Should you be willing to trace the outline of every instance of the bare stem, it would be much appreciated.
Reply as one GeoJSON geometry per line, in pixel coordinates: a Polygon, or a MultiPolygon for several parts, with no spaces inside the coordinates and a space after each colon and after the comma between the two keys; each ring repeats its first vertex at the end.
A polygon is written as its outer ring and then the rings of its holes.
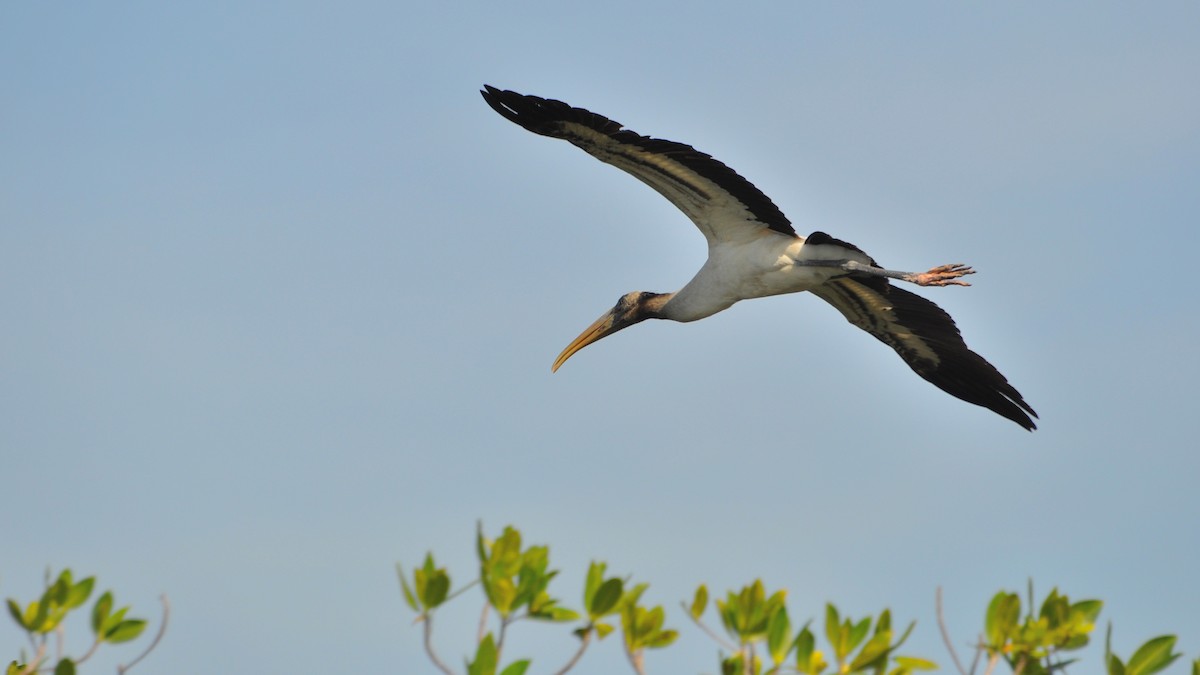
{"type": "Polygon", "coordinates": [[[476,585],[481,584],[480,580],[476,579],[466,584],[457,590],[450,594],[443,600],[443,604],[446,603],[465,592],[476,585]]]}
{"type": "Polygon", "coordinates": [[[477,644],[483,641],[485,634],[489,612],[490,603],[486,602],[483,605],[477,631],[477,644]]]}
{"type": "Polygon", "coordinates": [[[44,642],[38,646],[32,659],[21,672],[20,675],[31,675],[37,672],[41,665],[42,661],[45,657],[46,646],[44,642]]]}
{"type": "Polygon", "coordinates": [[[160,598],[163,608],[162,617],[159,628],[154,638],[144,651],[134,659],[127,665],[117,665],[117,671],[118,675],[122,675],[140,662],[158,645],[165,633],[168,623],[170,611],[170,604],[167,596],[164,593],[160,598]]]}
{"type": "Polygon", "coordinates": [[[945,622],[943,610],[943,600],[942,587],[938,586],[936,590],[935,598],[937,621],[944,642],[960,675],[968,675],[968,673],[964,668],[954,648],[945,622]]]}
{"type": "Polygon", "coordinates": [[[974,675],[984,652],[982,640],[982,636],[980,636],[980,641],[976,647],[970,671],[970,675],[974,675]]]}
{"type": "Polygon", "coordinates": [[[97,650],[102,642],[98,635],[87,652],[85,652],[82,656],[75,660],[76,665],[84,662],[90,658],[97,650]]]}
{"type": "Polygon", "coordinates": [[[992,675],[999,660],[1001,655],[998,651],[989,657],[987,665],[983,675],[992,675]]]}
{"type": "Polygon", "coordinates": [[[721,646],[731,653],[735,653],[740,651],[739,647],[729,642],[718,635],[696,617],[693,617],[689,607],[681,601],[681,605],[684,609],[686,615],[704,632],[721,646]]]}
{"type": "Polygon", "coordinates": [[[627,647],[626,652],[627,656],[634,671],[637,675],[645,675],[644,664],[644,652],[640,650],[636,652],[629,651],[627,647]]]}
{"type": "Polygon", "coordinates": [[[511,620],[509,617],[502,617],[500,625],[499,632],[496,643],[496,657],[497,663],[499,663],[503,647],[503,645],[506,634],[507,627],[511,620]]]}
{"type": "Polygon", "coordinates": [[[576,665],[589,645],[592,631],[590,625],[581,638],[579,648],[565,665],[560,669],[553,675],[564,675],[576,665]]]}
{"type": "Polygon", "coordinates": [[[437,668],[446,675],[454,675],[453,671],[443,663],[434,650],[431,638],[432,630],[432,615],[426,612],[422,617],[424,625],[424,647],[430,659],[437,668]]]}

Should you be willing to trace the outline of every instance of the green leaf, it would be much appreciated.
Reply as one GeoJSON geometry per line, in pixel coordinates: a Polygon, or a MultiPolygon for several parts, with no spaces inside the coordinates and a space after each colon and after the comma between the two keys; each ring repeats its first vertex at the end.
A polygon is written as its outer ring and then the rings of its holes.
{"type": "Polygon", "coordinates": [[[539,611],[533,618],[557,622],[567,622],[574,621],[580,617],[579,613],[568,608],[557,606],[552,606],[539,611]]]}
{"type": "Polygon", "coordinates": [[[72,574],[69,569],[64,569],[54,583],[47,589],[46,593],[51,599],[53,604],[58,605],[62,605],[66,604],[73,582],[72,574]]]}
{"type": "Polygon", "coordinates": [[[489,632],[479,644],[477,650],[474,661],[467,665],[467,669],[468,675],[495,675],[497,666],[497,652],[495,643],[492,634],[489,632]]]}
{"type": "Polygon", "coordinates": [[[834,651],[838,651],[842,642],[841,633],[841,621],[837,610],[832,603],[827,603],[826,608],[825,629],[826,637],[834,651]]]}
{"type": "Polygon", "coordinates": [[[432,575],[427,578],[423,595],[422,600],[427,609],[434,609],[443,603],[448,595],[450,584],[450,579],[443,569],[439,569],[434,571],[432,575]]]}
{"type": "Polygon", "coordinates": [[[693,619],[699,619],[706,609],[708,602],[708,592],[705,585],[701,584],[696,590],[693,601],[689,611],[693,619]]]}
{"type": "Polygon", "coordinates": [[[649,586],[645,583],[639,583],[633,587],[625,590],[620,601],[621,607],[632,607],[637,605],[642,595],[649,586]]]}
{"type": "Polygon", "coordinates": [[[75,664],[73,660],[69,658],[62,658],[57,664],[54,670],[54,675],[75,675],[76,671],[75,664]]]}
{"type": "Polygon", "coordinates": [[[1000,591],[993,598],[988,607],[985,622],[985,629],[988,645],[994,649],[1000,649],[1012,635],[1016,628],[1020,614],[1020,599],[1017,594],[1000,591]]]}
{"type": "Polygon", "coordinates": [[[420,607],[414,594],[412,589],[408,583],[402,567],[398,562],[396,568],[402,589],[403,594],[406,602],[414,612],[421,612],[420,607]]]}
{"type": "Polygon", "coordinates": [[[144,630],[147,624],[147,620],[137,619],[130,619],[121,621],[105,632],[104,639],[108,642],[115,644],[130,641],[137,638],[144,630]]]}
{"type": "Polygon", "coordinates": [[[88,577],[71,586],[65,604],[68,609],[73,609],[85,603],[90,596],[94,586],[95,576],[88,577]]]}
{"type": "Polygon", "coordinates": [[[769,622],[767,635],[769,652],[775,665],[781,664],[786,658],[791,645],[790,621],[785,607],[780,607],[772,616],[769,622]]]}
{"type": "Polygon", "coordinates": [[[109,629],[121,622],[125,620],[125,612],[131,609],[123,606],[121,609],[114,611],[114,613],[108,615],[108,618],[100,628],[100,633],[108,633],[109,629]]]}
{"type": "Polygon", "coordinates": [[[1107,659],[1107,675],[1126,675],[1126,670],[1124,665],[1118,656],[1115,654],[1109,653],[1107,659]]]}
{"type": "Polygon", "coordinates": [[[597,622],[592,625],[598,636],[601,640],[608,636],[615,628],[610,624],[602,622],[597,622]]]}
{"type": "Polygon", "coordinates": [[[861,670],[878,665],[877,661],[881,659],[886,662],[891,646],[891,630],[880,633],[876,633],[866,644],[856,657],[851,661],[850,672],[861,670]]]}
{"type": "Polygon", "coordinates": [[[867,617],[853,625],[848,634],[848,641],[846,647],[846,655],[856,650],[869,631],[871,622],[871,618],[867,617]]]}
{"type": "Polygon", "coordinates": [[[602,562],[592,561],[589,566],[585,582],[584,597],[584,608],[591,607],[594,597],[604,579],[604,574],[606,570],[606,563],[602,562]]]}
{"type": "Polygon", "coordinates": [[[893,658],[897,665],[908,670],[936,670],[938,667],[935,662],[925,659],[913,657],[901,656],[897,656],[893,658]]]}
{"type": "Polygon", "coordinates": [[[589,615],[593,618],[598,618],[611,612],[621,598],[623,585],[622,580],[614,577],[603,582],[597,590],[588,609],[589,615]]]}
{"type": "Polygon", "coordinates": [[[1083,600],[1075,603],[1071,605],[1071,614],[1077,616],[1089,623],[1094,623],[1098,617],[1103,607],[1103,602],[1099,600],[1083,600]]]}
{"type": "Polygon", "coordinates": [[[484,537],[482,522],[481,520],[477,520],[476,553],[481,564],[485,563],[488,558],[487,547],[488,549],[487,543],[484,537]]]}
{"type": "Polygon", "coordinates": [[[1125,668],[1127,675],[1150,675],[1159,672],[1167,667],[1181,655],[1171,653],[1176,641],[1176,636],[1170,635],[1165,635],[1149,640],[1136,650],[1127,663],[1125,668]]]}
{"type": "Polygon", "coordinates": [[[111,613],[114,602],[111,591],[106,591],[96,602],[93,608],[91,621],[93,632],[98,635],[102,633],[104,626],[108,620],[111,613]]]}
{"type": "Polygon", "coordinates": [[[671,629],[658,632],[645,643],[645,647],[654,649],[666,647],[673,643],[678,638],[678,631],[671,629]]]}
{"type": "Polygon", "coordinates": [[[16,623],[23,629],[28,631],[31,628],[25,624],[24,616],[19,604],[15,600],[11,599],[7,599],[7,603],[10,614],[16,623]]]}
{"type": "Polygon", "coordinates": [[[502,535],[492,545],[489,558],[485,565],[488,569],[489,574],[498,577],[512,577],[519,571],[521,560],[521,536],[518,530],[507,525],[502,535]]]}
{"type": "Polygon", "coordinates": [[[517,589],[509,578],[499,578],[491,582],[488,586],[488,596],[489,600],[495,609],[503,616],[507,616],[512,610],[517,593],[517,589]]]}
{"type": "Polygon", "coordinates": [[[500,675],[524,675],[531,662],[528,660],[521,660],[512,663],[502,671],[500,675]]]}
{"type": "Polygon", "coordinates": [[[815,673],[819,671],[813,669],[814,653],[819,655],[819,652],[815,652],[815,636],[807,625],[805,625],[795,639],[794,644],[796,651],[796,667],[799,672],[807,674],[815,673]]]}
{"type": "Polygon", "coordinates": [[[34,601],[27,606],[19,622],[23,626],[29,631],[36,632],[40,630],[40,627],[45,617],[45,602],[34,601]]]}

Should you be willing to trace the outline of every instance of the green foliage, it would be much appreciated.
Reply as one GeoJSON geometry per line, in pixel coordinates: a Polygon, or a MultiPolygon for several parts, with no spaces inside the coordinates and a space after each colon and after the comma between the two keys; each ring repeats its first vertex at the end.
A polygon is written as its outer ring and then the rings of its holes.
{"type": "MultiPolygon", "coordinates": [[[[1110,625],[1106,636],[1105,655],[1106,674],[1111,675],[1150,675],[1162,671],[1182,655],[1173,652],[1177,637],[1171,635],[1166,635],[1153,638],[1142,644],[1125,663],[1111,651],[1111,634],[1112,630],[1110,625]]],[[[1200,675],[1200,658],[1193,665],[1193,675],[1200,675]]]]}
{"type": "MultiPolygon", "coordinates": [[[[724,598],[715,601],[725,632],[734,641],[727,645],[733,651],[721,661],[722,672],[761,674],[763,665],[757,655],[763,646],[772,661],[767,673],[796,672],[813,675],[821,673],[830,665],[824,652],[816,648],[816,637],[810,627],[811,620],[794,633],[786,604],[786,592],[781,590],[769,595],[760,579],[736,591],[729,591],[724,598]]],[[[838,673],[885,673],[890,660],[894,662],[893,675],[904,675],[913,671],[937,667],[930,661],[908,657],[893,657],[894,652],[907,638],[915,624],[911,624],[898,639],[892,631],[890,610],[884,609],[877,620],[869,616],[858,620],[843,619],[834,604],[827,604],[825,610],[825,633],[838,673]]],[[[707,604],[708,590],[702,585],[697,590],[688,611],[692,619],[699,623],[707,604]]]]}
{"type": "MultiPolygon", "coordinates": [[[[632,582],[628,577],[610,576],[606,562],[592,561],[585,572],[579,612],[562,606],[549,593],[549,586],[559,572],[550,569],[548,546],[524,546],[520,532],[508,525],[496,539],[486,539],[480,525],[475,538],[480,577],[451,594],[449,574],[428,554],[409,580],[398,566],[403,597],[426,629],[426,648],[433,663],[446,675],[456,674],[439,659],[428,637],[435,610],[477,583],[481,587],[484,615],[471,659],[466,661],[466,675],[524,675],[532,662],[528,659],[517,660],[502,668],[505,633],[514,622],[526,619],[554,622],[580,621],[572,630],[578,641],[576,653],[563,666],[545,671],[561,675],[570,671],[593,642],[599,642],[620,627],[629,664],[637,675],[645,675],[644,652],[672,645],[678,637],[662,607],[641,604],[648,584],[632,582]]],[[[740,588],[711,596],[706,585],[698,585],[690,601],[680,604],[687,617],[720,644],[719,668],[722,675],[910,675],[939,668],[932,660],[897,653],[915,628],[915,621],[898,630],[889,610],[856,618],[842,614],[834,604],[827,602],[817,631],[811,618],[797,628],[788,609],[786,590],[769,591],[759,578],[740,588]],[[703,622],[710,601],[715,606],[721,629],[714,631],[703,622]]],[[[1054,589],[1036,606],[1031,585],[1025,607],[1019,594],[1001,590],[987,605],[979,654],[989,655],[983,675],[991,675],[1002,661],[1020,675],[1060,674],[1071,661],[1061,656],[1087,646],[1103,605],[1098,599],[1074,601],[1054,589]]],[[[1179,658],[1173,636],[1161,636],[1145,642],[1125,663],[1105,646],[1106,675],[1155,675],[1179,658]]],[[[1199,659],[1192,664],[1192,675],[1200,675],[1199,659]]],[[[33,608],[31,621],[38,620],[39,608],[33,608]]],[[[23,619],[32,610],[18,607],[23,619]]]]}
{"type": "MultiPolygon", "coordinates": [[[[141,636],[148,624],[146,620],[138,618],[127,618],[128,606],[114,610],[115,602],[111,591],[104,592],[95,602],[90,613],[93,642],[87,652],[77,658],[63,655],[64,620],[71,612],[80,608],[88,601],[95,586],[95,576],[75,581],[70,569],[63,569],[51,583],[48,574],[46,587],[39,598],[24,605],[16,599],[8,598],[6,603],[11,617],[18,626],[27,633],[36,652],[28,662],[11,661],[5,672],[11,675],[38,672],[51,672],[47,665],[54,662],[53,675],[75,675],[78,664],[85,662],[101,644],[119,644],[134,640],[141,636]],[[58,654],[53,661],[47,653],[49,636],[57,633],[58,654]]],[[[130,665],[139,661],[153,649],[165,628],[166,614],[166,601],[164,597],[164,623],[153,643],[139,656],[132,661],[130,665]]],[[[131,666],[120,666],[121,672],[127,671],[131,666]]]]}
{"type": "Polygon", "coordinates": [[[490,542],[484,539],[481,525],[477,532],[476,545],[480,566],[480,580],[489,603],[504,619],[525,608],[527,618],[557,622],[573,621],[578,618],[578,613],[562,607],[548,593],[548,585],[559,572],[549,569],[549,549],[544,546],[531,546],[522,550],[520,532],[507,526],[500,537],[490,542]]]}
{"type": "Polygon", "coordinates": [[[1077,650],[1087,645],[1097,617],[1102,609],[1102,602],[1098,600],[1085,600],[1072,603],[1066,595],[1059,594],[1058,589],[1052,589],[1043,602],[1037,616],[1032,615],[1032,589],[1030,593],[1031,612],[1021,620],[1021,599],[1017,593],[1001,591],[994,596],[985,615],[985,649],[992,658],[1003,657],[1012,666],[1029,675],[1042,675],[1062,668],[1070,662],[1061,660],[1059,655],[1063,652],[1077,650]]]}
{"type": "Polygon", "coordinates": [[[639,604],[640,597],[648,586],[644,584],[638,584],[623,595],[620,605],[621,624],[627,653],[634,655],[639,654],[646,649],[657,649],[667,647],[677,639],[678,631],[671,629],[664,629],[665,612],[661,606],[649,608],[639,604]]]}

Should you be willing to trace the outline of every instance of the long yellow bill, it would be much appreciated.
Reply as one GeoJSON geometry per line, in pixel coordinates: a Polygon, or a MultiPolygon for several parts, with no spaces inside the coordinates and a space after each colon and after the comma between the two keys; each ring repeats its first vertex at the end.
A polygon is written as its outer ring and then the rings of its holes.
{"type": "Polygon", "coordinates": [[[552,366],[553,373],[574,354],[590,344],[627,326],[629,324],[617,322],[615,313],[610,311],[598,319],[586,329],[561,352],[552,366]]]}

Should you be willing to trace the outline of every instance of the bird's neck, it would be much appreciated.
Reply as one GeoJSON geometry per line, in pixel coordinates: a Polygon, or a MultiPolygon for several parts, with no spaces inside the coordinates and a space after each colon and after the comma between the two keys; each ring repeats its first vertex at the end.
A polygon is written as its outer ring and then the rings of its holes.
{"type": "Polygon", "coordinates": [[[669,306],[671,301],[676,295],[676,293],[647,293],[642,296],[642,300],[638,312],[642,320],[647,319],[672,319],[669,306]]]}

